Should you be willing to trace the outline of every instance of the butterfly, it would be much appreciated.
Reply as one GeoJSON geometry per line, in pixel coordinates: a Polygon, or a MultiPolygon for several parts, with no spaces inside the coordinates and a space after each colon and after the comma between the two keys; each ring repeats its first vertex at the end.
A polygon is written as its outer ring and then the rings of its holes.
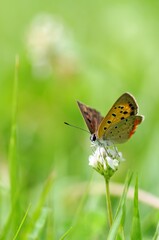
{"type": "Polygon", "coordinates": [[[77,101],[79,108],[83,116],[87,126],[91,134],[90,138],[92,142],[96,142],[95,141],[107,144],[107,145],[111,143],[114,144],[118,144],[126,142],[135,132],[136,129],[139,124],[143,121],[144,117],[140,115],[138,115],[138,106],[134,97],[129,93],[123,93],[117,100],[109,111],[105,117],[102,117],[100,113],[96,110],[92,108],[87,106],[81,102],[77,101]]]}

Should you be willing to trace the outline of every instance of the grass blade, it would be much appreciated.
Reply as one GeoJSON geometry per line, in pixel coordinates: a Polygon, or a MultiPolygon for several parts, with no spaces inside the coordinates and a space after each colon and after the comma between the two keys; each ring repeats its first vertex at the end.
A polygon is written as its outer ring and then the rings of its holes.
{"type": "Polygon", "coordinates": [[[9,157],[10,176],[11,194],[12,208],[14,205],[14,204],[16,197],[19,183],[18,178],[18,173],[17,154],[16,150],[17,146],[17,105],[18,87],[18,71],[19,61],[18,57],[16,57],[15,70],[15,74],[13,90],[13,96],[12,100],[13,104],[12,109],[12,116],[11,129],[11,133],[9,147],[9,154],[8,159],[9,157]]]}
{"type": "MultiPolygon", "coordinates": [[[[114,239],[118,236],[122,236],[123,239],[124,238],[123,233],[123,223],[122,225],[120,224],[124,222],[125,216],[125,206],[126,198],[128,190],[132,177],[133,174],[129,172],[126,179],[125,183],[125,187],[124,188],[123,193],[120,200],[116,213],[113,224],[109,232],[108,237],[107,239],[110,240],[114,239]],[[121,234],[122,231],[122,235],[121,234]]],[[[119,237],[118,238],[119,240],[119,237]]],[[[121,237],[120,238],[121,240],[121,237]]]]}
{"type": "Polygon", "coordinates": [[[133,217],[132,226],[131,235],[131,239],[138,239],[138,240],[142,239],[141,229],[140,218],[139,212],[138,199],[138,177],[136,177],[136,181],[134,195],[134,208],[133,217]]]}
{"type": "Polygon", "coordinates": [[[68,238],[68,236],[72,230],[73,229],[72,225],[62,236],[60,239],[60,240],[64,240],[67,236],[68,238]]]}
{"type": "Polygon", "coordinates": [[[123,213],[123,209],[121,206],[120,210],[119,210],[117,215],[109,232],[107,240],[109,240],[116,239],[117,233],[122,219],[123,213]]]}
{"type": "Polygon", "coordinates": [[[116,215],[117,217],[119,210],[120,212],[120,208],[124,205],[127,194],[129,187],[130,184],[132,179],[133,173],[128,172],[125,183],[123,193],[120,199],[120,201],[116,212],[115,217],[116,219],[116,215]]]}
{"type": "Polygon", "coordinates": [[[20,224],[14,237],[13,236],[13,240],[17,240],[16,239],[21,229],[28,214],[30,207],[30,205],[29,205],[23,218],[20,224]]]}
{"type": "Polygon", "coordinates": [[[9,148],[8,154],[10,177],[10,186],[11,206],[11,211],[6,222],[1,235],[2,239],[6,239],[6,237],[11,231],[16,232],[18,225],[20,214],[20,210],[18,202],[19,200],[18,196],[20,187],[19,186],[19,182],[20,182],[18,178],[19,174],[17,159],[17,107],[18,87],[18,74],[19,60],[18,56],[16,56],[15,63],[15,75],[13,85],[12,109],[11,130],[9,148]]]}
{"type": "MultiPolygon", "coordinates": [[[[45,202],[49,192],[52,186],[54,179],[54,174],[50,175],[52,176],[49,176],[40,197],[39,198],[39,203],[38,201],[37,206],[32,216],[32,219],[28,225],[25,230],[25,235],[24,239],[26,239],[28,240],[28,236],[35,235],[36,235],[40,232],[39,227],[39,225],[42,226],[44,225],[44,221],[46,221],[48,213],[47,209],[45,208],[44,207],[45,202]],[[39,223],[38,228],[36,224],[39,220],[39,223]]],[[[38,237],[34,239],[36,239],[39,237],[37,236],[38,237]]]]}
{"type": "Polygon", "coordinates": [[[159,240],[159,223],[158,223],[155,234],[153,238],[153,240],[159,240]]]}

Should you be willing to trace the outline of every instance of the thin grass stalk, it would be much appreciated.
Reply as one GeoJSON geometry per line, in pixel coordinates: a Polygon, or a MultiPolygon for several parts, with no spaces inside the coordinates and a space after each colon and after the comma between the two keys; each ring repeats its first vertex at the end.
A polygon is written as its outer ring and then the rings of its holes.
{"type": "Polygon", "coordinates": [[[111,227],[113,222],[113,218],[112,209],[110,196],[109,181],[106,177],[105,179],[105,183],[106,191],[106,198],[107,212],[108,220],[110,228],[111,227]]]}
{"type": "Polygon", "coordinates": [[[11,127],[11,131],[8,156],[9,161],[10,181],[10,190],[11,202],[12,222],[13,230],[12,228],[13,233],[15,233],[19,224],[20,218],[20,213],[19,215],[20,207],[18,201],[17,203],[19,190],[20,189],[19,182],[19,172],[17,158],[17,106],[18,86],[18,74],[19,62],[19,58],[20,57],[16,56],[15,63],[15,75],[13,84],[13,88],[12,107],[12,112],[11,127]]]}

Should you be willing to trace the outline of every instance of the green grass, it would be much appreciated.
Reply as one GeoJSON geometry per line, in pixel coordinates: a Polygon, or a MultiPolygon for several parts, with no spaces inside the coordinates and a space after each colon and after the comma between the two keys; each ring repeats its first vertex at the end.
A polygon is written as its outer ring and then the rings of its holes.
{"type": "Polygon", "coordinates": [[[126,180],[125,185],[125,187],[121,198],[116,212],[112,227],[111,227],[109,232],[108,237],[109,240],[119,238],[124,239],[124,237],[121,238],[122,234],[123,236],[123,232],[125,217],[125,211],[126,197],[130,183],[132,178],[132,174],[129,173],[126,180]]]}
{"type": "MultiPolygon", "coordinates": [[[[152,201],[150,206],[148,198],[144,201],[138,201],[142,189],[158,198],[159,194],[158,181],[158,163],[159,99],[158,95],[159,83],[158,79],[159,73],[159,33],[158,29],[159,15],[158,1],[147,1],[143,2],[135,1],[71,1],[29,1],[25,3],[17,0],[12,2],[3,1],[0,12],[0,25],[1,29],[0,48],[1,56],[0,63],[1,67],[0,76],[0,214],[0,239],[22,239],[85,239],[89,240],[113,238],[122,239],[159,239],[158,222],[159,216],[158,212],[159,206],[152,201]],[[84,123],[75,100],[83,102],[101,111],[102,115],[106,114],[117,98],[126,91],[134,95],[140,107],[139,113],[145,116],[145,120],[138,128],[131,140],[117,147],[126,160],[121,164],[118,171],[112,176],[111,182],[124,184],[125,188],[124,192],[113,193],[110,188],[114,220],[111,230],[109,227],[106,212],[104,179],[95,172],[92,181],[92,171],[88,164],[88,157],[91,153],[89,138],[88,134],[66,126],[62,123],[66,121],[85,129],[84,123]],[[43,12],[57,16],[72,35],[72,49],[77,55],[77,70],[72,75],[59,73],[54,61],[54,71],[47,76],[37,75],[33,72],[32,64],[27,55],[25,40],[25,34],[34,17],[43,12]],[[134,172],[138,172],[138,181],[133,177],[131,184],[126,176],[130,168],[134,172]],[[134,197],[130,196],[128,190],[129,185],[135,189],[134,197]],[[14,67],[17,53],[19,57],[19,64],[14,67]]],[[[64,61],[64,67],[68,61],[64,61]]]]}
{"type": "Polygon", "coordinates": [[[141,223],[139,211],[138,196],[138,178],[136,178],[136,181],[134,195],[134,208],[133,213],[134,211],[133,215],[132,226],[131,235],[131,239],[142,239],[141,223]]]}

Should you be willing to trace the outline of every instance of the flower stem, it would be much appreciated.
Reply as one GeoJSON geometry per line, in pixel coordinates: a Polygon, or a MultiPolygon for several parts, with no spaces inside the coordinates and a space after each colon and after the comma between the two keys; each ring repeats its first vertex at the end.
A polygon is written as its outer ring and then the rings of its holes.
{"type": "Polygon", "coordinates": [[[109,185],[109,181],[105,176],[105,180],[106,192],[106,198],[107,212],[109,224],[110,228],[111,226],[113,221],[113,217],[111,203],[110,196],[109,185]]]}

